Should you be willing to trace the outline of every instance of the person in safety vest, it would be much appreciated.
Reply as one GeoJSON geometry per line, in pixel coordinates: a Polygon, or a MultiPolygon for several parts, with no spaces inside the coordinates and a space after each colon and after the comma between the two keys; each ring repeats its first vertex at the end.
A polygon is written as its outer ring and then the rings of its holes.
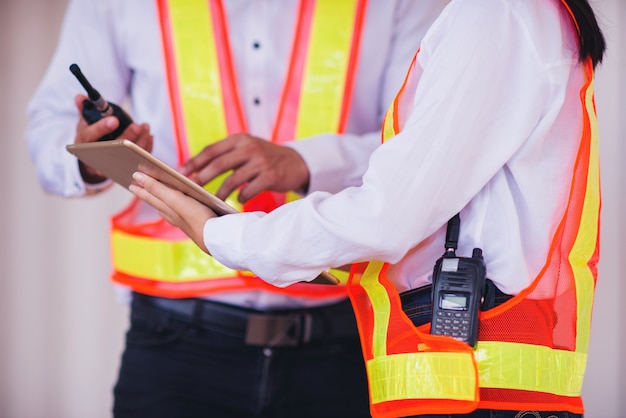
{"type": "Polygon", "coordinates": [[[154,206],[168,221],[183,228],[199,247],[230,268],[252,271],[268,282],[286,288],[338,265],[353,264],[348,291],[356,313],[368,375],[372,416],[570,417],[583,415],[581,388],[585,371],[598,257],[600,199],[597,125],[593,93],[594,69],[603,57],[606,43],[587,0],[452,0],[426,33],[401,89],[391,103],[383,127],[383,144],[372,153],[361,181],[337,193],[313,192],[270,213],[256,212],[217,217],[210,209],[138,171],[131,189],[138,197],[154,206]],[[435,299],[437,309],[455,305],[465,307],[463,298],[476,297],[482,304],[478,316],[478,341],[470,346],[461,335],[441,335],[431,321],[433,291],[431,283],[435,271],[461,273],[459,257],[444,257],[441,270],[432,269],[449,242],[454,242],[457,256],[482,258],[486,267],[485,286],[471,293],[452,294],[450,299],[435,299]],[[455,220],[457,236],[447,234],[448,220],[455,220]]]}
{"type": "MultiPolygon", "coordinates": [[[[75,62],[92,85],[107,101],[126,106],[134,122],[118,136],[140,145],[242,211],[272,211],[284,203],[316,191],[335,192],[359,182],[368,156],[378,144],[383,117],[426,30],[447,4],[447,0],[194,0],[186,1],[164,0],[70,0],[55,55],[29,105],[26,138],[42,187],[48,192],[67,197],[92,195],[109,188],[112,183],[65,151],[66,144],[95,141],[119,127],[119,119],[108,116],[90,125],[80,114],[87,107],[85,91],[68,69],[75,62]],[[318,138],[314,148],[306,139],[318,138]]],[[[248,270],[233,269],[205,255],[183,232],[167,223],[148,205],[136,198],[111,220],[112,280],[125,300],[131,301],[130,324],[114,394],[114,417],[280,417],[369,417],[368,391],[355,317],[347,295],[347,266],[332,272],[342,282],[335,286],[304,282],[287,288],[270,285],[248,270]],[[321,389],[313,394],[311,384],[321,389]]],[[[264,239],[268,249],[277,244],[270,235],[264,239]]]]}

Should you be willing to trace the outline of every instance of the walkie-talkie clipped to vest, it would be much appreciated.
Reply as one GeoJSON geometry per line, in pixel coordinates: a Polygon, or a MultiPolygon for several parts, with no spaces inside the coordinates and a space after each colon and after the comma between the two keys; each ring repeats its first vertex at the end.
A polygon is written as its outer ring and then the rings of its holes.
{"type": "Polygon", "coordinates": [[[473,348],[476,344],[478,333],[478,317],[484,292],[486,276],[486,271],[481,248],[474,248],[472,257],[457,257],[456,252],[460,229],[460,215],[456,214],[448,223],[444,255],[436,261],[433,274],[432,300],[433,304],[431,330],[431,334],[449,336],[468,343],[473,348]]]}

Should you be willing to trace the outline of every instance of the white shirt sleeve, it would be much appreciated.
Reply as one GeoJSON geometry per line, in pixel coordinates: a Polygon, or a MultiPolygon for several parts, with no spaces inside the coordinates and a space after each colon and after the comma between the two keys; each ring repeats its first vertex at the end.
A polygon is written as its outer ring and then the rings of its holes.
{"type": "MultiPolygon", "coordinates": [[[[378,147],[372,155],[361,186],[348,188],[334,195],[318,192],[266,214],[229,215],[207,221],[204,228],[205,245],[217,260],[233,268],[251,271],[279,286],[310,279],[331,267],[362,261],[379,260],[394,263],[405,262],[424,246],[432,246],[442,252],[443,242],[431,243],[428,237],[445,227],[447,220],[464,208],[471,207],[466,229],[480,232],[487,221],[505,225],[513,223],[507,214],[487,220],[483,217],[500,204],[499,199],[507,200],[507,210],[523,209],[525,190],[516,190],[515,179],[507,170],[519,151],[540,141],[544,123],[550,124],[550,105],[561,106],[558,97],[553,97],[567,79],[552,79],[554,68],[569,68],[571,60],[551,56],[548,63],[538,54],[536,39],[529,37],[526,23],[508,3],[479,2],[456,2],[455,7],[447,9],[424,40],[415,71],[419,81],[415,87],[414,101],[400,134],[378,147]]],[[[550,188],[545,188],[545,197],[549,199],[550,188]]]]}
{"type": "Polygon", "coordinates": [[[69,70],[70,64],[77,63],[95,88],[101,92],[106,99],[120,104],[126,96],[126,87],[130,78],[129,72],[120,65],[119,52],[111,39],[115,39],[115,34],[110,24],[114,6],[107,2],[100,2],[89,0],[70,0],[60,34],[58,46],[45,75],[29,103],[27,109],[29,120],[25,135],[31,158],[37,170],[37,175],[44,190],[63,196],[78,196],[88,193],[79,171],[76,158],[65,150],[65,145],[74,142],[78,117],[74,102],[75,94],[85,94],[84,90],[69,70]],[[112,73],[115,77],[106,77],[112,73]],[[126,74],[125,78],[119,74],[126,74]]]}

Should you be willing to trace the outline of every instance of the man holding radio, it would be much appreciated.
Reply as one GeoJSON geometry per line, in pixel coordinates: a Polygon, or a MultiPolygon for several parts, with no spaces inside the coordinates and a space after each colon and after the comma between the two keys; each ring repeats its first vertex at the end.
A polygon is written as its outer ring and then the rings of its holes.
{"type": "MultiPolygon", "coordinates": [[[[176,1],[70,0],[57,51],[41,84],[29,105],[28,145],[44,190],[70,198],[104,191],[111,183],[87,166],[82,166],[64,149],[68,143],[93,142],[119,127],[116,117],[106,117],[90,125],[79,117],[86,96],[67,67],[76,62],[102,96],[114,103],[128,104],[133,121],[120,137],[137,143],[171,166],[176,167],[221,196],[237,188],[241,192],[227,201],[243,211],[270,211],[297,197],[294,193],[275,193],[295,189],[337,191],[348,185],[334,182],[340,177],[351,183],[359,178],[371,150],[378,145],[383,114],[402,80],[405,70],[425,31],[448,1],[437,0],[304,0],[256,1],[244,0],[176,1]],[[272,184],[273,192],[258,193],[272,184]],[[211,182],[216,173],[229,172],[211,182]],[[308,178],[308,169],[319,174],[308,178]]],[[[302,283],[287,290],[272,286],[248,271],[233,269],[207,257],[179,230],[169,225],[149,206],[137,200],[111,219],[113,279],[123,296],[130,296],[131,320],[114,395],[114,417],[148,416],[277,417],[368,416],[368,395],[354,315],[344,285],[330,286],[302,283]],[[323,389],[319,394],[307,391],[309,384],[323,389]]]]}

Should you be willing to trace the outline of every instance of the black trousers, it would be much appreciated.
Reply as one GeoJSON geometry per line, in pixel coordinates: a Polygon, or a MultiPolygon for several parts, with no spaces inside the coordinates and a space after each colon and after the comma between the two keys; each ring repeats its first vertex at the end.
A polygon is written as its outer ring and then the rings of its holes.
{"type": "Polygon", "coordinates": [[[369,417],[369,401],[365,369],[353,312],[348,300],[324,308],[279,312],[268,320],[265,314],[199,300],[173,300],[153,298],[143,295],[134,295],[131,310],[131,318],[117,383],[114,389],[114,417],[119,418],[142,417],[152,418],[239,417],[305,418],[310,417],[369,417]],[[295,319],[294,326],[282,328],[288,332],[277,332],[285,318],[295,319]],[[254,329],[249,329],[248,322],[254,324],[254,329]]]}

